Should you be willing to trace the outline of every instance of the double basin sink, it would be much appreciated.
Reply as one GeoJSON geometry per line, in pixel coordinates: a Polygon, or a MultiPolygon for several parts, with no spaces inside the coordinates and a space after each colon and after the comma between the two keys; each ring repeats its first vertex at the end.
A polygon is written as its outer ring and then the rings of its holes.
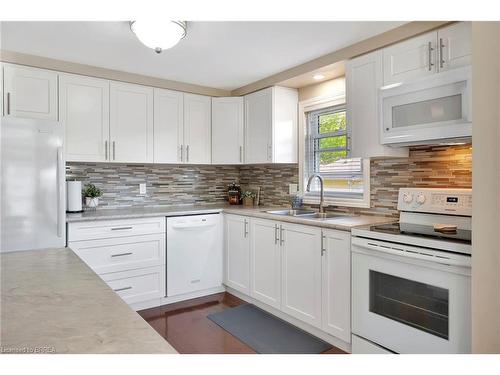
{"type": "Polygon", "coordinates": [[[337,218],[344,217],[349,217],[353,214],[332,212],[322,213],[311,210],[303,209],[291,209],[289,210],[275,210],[263,211],[270,214],[285,216],[289,216],[307,219],[311,219],[324,220],[337,218]]]}

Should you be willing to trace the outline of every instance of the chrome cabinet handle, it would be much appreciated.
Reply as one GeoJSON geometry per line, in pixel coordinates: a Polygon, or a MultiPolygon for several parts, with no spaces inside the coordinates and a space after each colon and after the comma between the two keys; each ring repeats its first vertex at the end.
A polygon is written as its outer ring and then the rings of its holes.
{"type": "Polygon", "coordinates": [[[105,160],[108,160],[108,142],[106,139],[105,144],[105,160]]]}
{"type": "Polygon", "coordinates": [[[132,289],[132,287],[130,286],[121,288],[116,289],[112,289],[116,292],[132,289]]]}
{"type": "Polygon", "coordinates": [[[129,227],[117,227],[111,228],[112,231],[119,230],[129,230],[134,228],[131,226],[127,226],[129,227]]]}
{"type": "Polygon", "coordinates": [[[243,148],[240,144],[239,151],[239,162],[241,163],[243,160],[242,154],[243,148]]]}
{"type": "Polygon", "coordinates": [[[322,232],[321,235],[321,256],[325,256],[324,255],[326,251],[326,249],[324,247],[324,241],[326,238],[323,234],[322,232]]]}
{"type": "Polygon", "coordinates": [[[434,49],[432,47],[432,42],[428,42],[428,70],[430,71],[432,70],[432,66],[434,66],[434,64],[432,62],[432,52],[434,49]]]}
{"type": "Polygon", "coordinates": [[[283,245],[285,241],[284,240],[284,230],[281,224],[280,227],[280,243],[281,247],[283,245]]]}
{"type": "Polygon", "coordinates": [[[275,224],[275,244],[278,244],[279,241],[278,226],[279,225],[275,224]]]}
{"type": "Polygon", "coordinates": [[[445,62],[443,54],[443,49],[444,47],[443,40],[441,37],[439,40],[439,54],[440,64],[440,68],[443,68],[445,62]]]}
{"type": "Polygon", "coordinates": [[[270,144],[268,144],[268,160],[271,161],[272,161],[272,145],[270,144]]]}
{"type": "Polygon", "coordinates": [[[186,145],[186,162],[189,162],[189,145],[186,145]]]}
{"type": "Polygon", "coordinates": [[[115,142],[114,140],[112,144],[113,148],[113,160],[115,160],[115,142]]]}
{"type": "Polygon", "coordinates": [[[111,257],[118,257],[131,255],[134,253],[130,252],[128,252],[126,253],[112,254],[111,257]]]}
{"type": "Polygon", "coordinates": [[[180,145],[180,161],[183,162],[183,145],[180,145]]]}
{"type": "Polygon", "coordinates": [[[7,115],[10,115],[10,92],[7,92],[7,115]]]}
{"type": "Polygon", "coordinates": [[[245,218],[244,223],[244,237],[246,238],[249,233],[247,228],[248,224],[248,222],[245,218]]]}

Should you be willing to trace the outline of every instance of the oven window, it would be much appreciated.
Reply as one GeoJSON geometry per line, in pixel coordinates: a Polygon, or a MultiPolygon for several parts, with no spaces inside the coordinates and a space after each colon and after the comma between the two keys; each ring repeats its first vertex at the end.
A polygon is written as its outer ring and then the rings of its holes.
{"type": "Polygon", "coordinates": [[[410,326],[445,339],[449,339],[449,290],[430,285],[394,276],[370,270],[369,272],[370,284],[369,288],[370,292],[370,311],[377,314],[410,326]]]}

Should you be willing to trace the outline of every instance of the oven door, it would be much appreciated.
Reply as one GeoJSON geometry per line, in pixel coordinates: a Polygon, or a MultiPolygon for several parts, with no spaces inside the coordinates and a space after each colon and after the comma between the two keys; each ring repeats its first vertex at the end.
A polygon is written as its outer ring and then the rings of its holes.
{"type": "Polygon", "coordinates": [[[471,330],[470,309],[470,257],[382,241],[353,237],[352,242],[352,281],[353,333],[372,341],[386,348],[398,353],[470,353],[471,330]]]}
{"type": "Polygon", "coordinates": [[[472,136],[471,90],[471,73],[470,66],[446,72],[440,73],[433,76],[397,86],[382,87],[380,91],[381,120],[381,144],[398,144],[405,145],[438,143],[444,141],[459,141],[466,140],[472,136]]]}

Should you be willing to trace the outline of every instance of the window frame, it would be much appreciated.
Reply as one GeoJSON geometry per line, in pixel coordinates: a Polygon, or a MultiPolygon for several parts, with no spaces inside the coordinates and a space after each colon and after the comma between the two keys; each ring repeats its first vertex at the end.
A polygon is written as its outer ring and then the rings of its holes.
{"type": "MultiPolygon", "coordinates": [[[[319,193],[309,193],[305,192],[305,186],[306,182],[304,176],[307,162],[306,155],[308,152],[308,128],[309,126],[307,113],[333,107],[342,108],[343,106],[347,110],[345,94],[333,97],[329,97],[315,98],[299,102],[299,193],[303,196],[305,204],[319,204],[319,193]]],[[[358,207],[365,208],[370,207],[370,159],[362,159],[363,183],[363,194],[362,198],[357,198],[325,195],[324,199],[325,205],[329,205],[349,207],[358,207]]],[[[346,127],[348,156],[349,158],[350,130],[348,122],[346,127]]]]}

